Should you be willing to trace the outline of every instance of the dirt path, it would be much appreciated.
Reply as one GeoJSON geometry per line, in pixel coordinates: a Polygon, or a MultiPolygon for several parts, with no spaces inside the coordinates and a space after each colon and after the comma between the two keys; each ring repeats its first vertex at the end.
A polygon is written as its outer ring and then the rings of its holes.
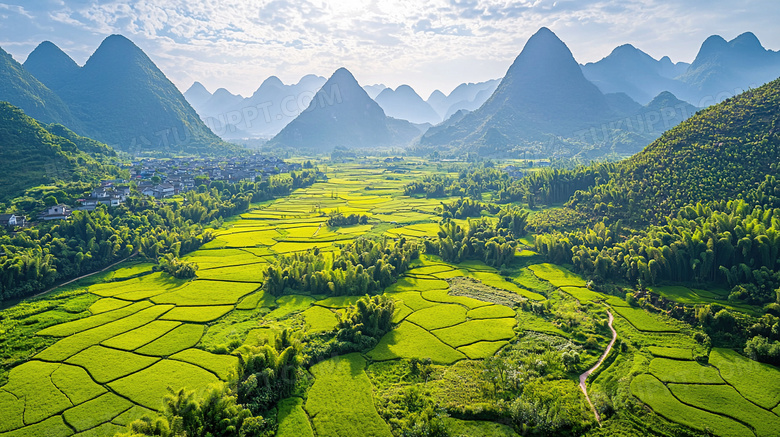
{"type": "Polygon", "coordinates": [[[579,376],[579,385],[587,400],[597,420],[600,426],[600,416],[590,400],[587,390],[586,383],[587,378],[596,370],[598,369],[610,352],[617,338],[617,334],[613,326],[613,322],[614,318],[611,312],[607,309],[608,317],[609,317],[608,324],[609,327],[612,332],[612,339],[604,352],[596,364],[590,369],[579,376]]]}
{"type": "Polygon", "coordinates": [[[101,273],[111,268],[136,256],[139,252],[135,252],[129,256],[110,265],[100,270],[84,275],[78,277],[58,285],[52,288],[45,291],[32,296],[25,299],[30,299],[44,295],[59,288],[72,283],[79,280],[92,276],[96,274],[101,273]]]}

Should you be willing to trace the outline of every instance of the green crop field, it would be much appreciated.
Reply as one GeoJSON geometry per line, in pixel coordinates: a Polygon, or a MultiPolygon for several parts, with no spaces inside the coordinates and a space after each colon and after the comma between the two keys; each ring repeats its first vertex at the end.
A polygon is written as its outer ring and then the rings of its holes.
{"type": "Polygon", "coordinates": [[[194,365],[174,360],[162,360],[150,367],[108,384],[110,388],[118,394],[138,404],[156,411],[161,407],[161,400],[168,391],[168,387],[177,390],[181,388],[196,388],[201,391],[209,385],[218,381],[217,377],[210,372],[194,365]]]}
{"type": "Polygon", "coordinates": [[[510,308],[502,305],[490,305],[469,310],[466,315],[469,319],[488,319],[499,318],[514,317],[517,313],[510,308]]]}
{"type": "Polygon", "coordinates": [[[310,332],[315,333],[331,331],[335,329],[338,321],[334,312],[329,309],[319,306],[313,306],[302,312],[302,314],[306,322],[307,328],[310,332]]]}
{"type": "Polygon", "coordinates": [[[357,353],[324,361],[311,367],[311,371],[315,379],[314,383],[309,391],[305,406],[312,419],[312,423],[318,436],[348,437],[379,436],[391,436],[390,428],[378,415],[374,406],[371,384],[365,373],[365,360],[357,353]]]}
{"type": "Polygon", "coordinates": [[[655,332],[679,332],[678,328],[664,320],[660,315],[650,313],[641,309],[628,307],[617,306],[613,308],[616,313],[623,317],[633,326],[640,331],[655,332]]]}
{"type": "Polygon", "coordinates": [[[63,415],[65,422],[74,428],[78,432],[82,432],[89,429],[110,421],[133,406],[132,402],[110,393],[106,394],[65,411],[63,415]]]}
{"type": "Polygon", "coordinates": [[[130,374],[150,366],[159,360],[157,358],[145,356],[119,350],[107,348],[102,346],[93,346],[67,359],[66,363],[72,364],[85,368],[96,382],[101,383],[105,383],[130,374]]]}
{"type": "Polygon", "coordinates": [[[199,342],[204,332],[204,327],[201,325],[185,323],[177,327],[150,343],[136,350],[137,353],[146,355],[161,356],[167,356],[194,346],[199,342]]]}
{"type": "Polygon", "coordinates": [[[138,328],[118,335],[100,343],[108,347],[132,351],[147,344],[152,342],[161,337],[175,328],[181,325],[181,322],[169,321],[154,321],[138,328]]]}
{"type": "Polygon", "coordinates": [[[554,286],[559,288],[564,286],[579,287],[586,287],[587,285],[586,281],[579,276],[572,273],[568,270],[562,267],[546,263],[529,266],[529,269],[539,278],[549,282],[554,286]]]}
{"type": "Polygon", "coordinates": [[[238,357],[230,355],[218,355],[197,349],[187,349],[171,356],[170,359],[178,360],[198,366],[213,373],[219,378],[223,380],[229,380],[230,374],[236,372],[238,364],[238,357]]]}
{"type": "Polygon", "coordinates": [[[693,359],[692,349],[676,348],[666,347],[650,346],[646,348],[651,354],[657,357],[677,359],[680,360],[689,360],[693,359]]]}
{"type": "Polygon", "coordinates": [[[294,397],[280,401],[278,417],[279,427],[276,434],[277,437],[313,437],[314,433],[311,424],[307,415],[303,408],[303,399],[294,397]]]}
{"type": "Polygon", "coordinates": [[[650,363],[650,372],[661,381],[666,382],[680,383],[703,384],[723,384],[724,382],[720,376],[717,367],[703,365],[694,361],[685,361],[663,358],[654,358],[650,363]]]}
{"type": "Polygon", "coordinates": [[[414,323],[429,331],[435,329],[452,326],[466,321],[467,309],[460,305],[444,304],[418,310],[414,312],[405,319],[408,321],[414,323]]]}
{"type": "Polygon", "coordinates": [[[780,401],[780,371],[775,367],[753,361],[731,350],[719,348],[714,348],[710,354],[710,364],[716,367],[724,380],[738,391],[747,399],[764,408],[769,409],[776,407],[780,401]]]}
{"type": "Polygon", "coordinates": [[[466,358],[464,354],[443,343],[432,334],[420,327],[409,322],[404,321],[395,329],[384,336],[376,347],[366,354],[370,359],[379,361],[403,358],[431,359],[434,363],[447,364],[466,358]]]}
{"type": "Polygon", "coordinates": [[[507,340],[513,338],[515,334],[514,329],[517,321],[513,318],[501,318],[499,319],[472,320],[454,326],[431,331],[435,336],[445,343],[453,347],[458,347],[467,345],[481,341],[490,341],[507,340]]]}
{"type": "Polygon", "coordinates": [[[171,320],[185,322],[203,323],[213,321],[223,316],[235,308],[229,305],[223,305],[221,306],[202,306],[180,307],[176,307],[165,313],[161,318],[161,320],[171,320]]]}

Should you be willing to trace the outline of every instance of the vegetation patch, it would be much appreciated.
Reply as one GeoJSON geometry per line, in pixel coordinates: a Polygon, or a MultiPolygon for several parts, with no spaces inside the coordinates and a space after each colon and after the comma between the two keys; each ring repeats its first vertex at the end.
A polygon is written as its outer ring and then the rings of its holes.
{"type": "Polygon", "coordinates": [[[286,295],[278,298],[276,301],[277,308],[275,309],[265,316],[266,319],[280,319],[294,312],[302,311],[309,307],[316,300],[310,296],[302,295],[286,295]]]}
{"type": "Polygon", "coordinates": [[[630,388],[632,394],[658,414],[671,421],[679,423],[699,431],[705,432],[724,437],[736,437],[754,434],[748,427],[731,419],[695,408],[682,403],[673,396],[666,386],[653,376],[646,374],[635,376],[631,383],[630,388]]]}
{"type": "Polygon", "coordinates": [[[275,302],[275,298],[271,294],[264,291],[260,290],[245,297],[240,301],[236,307],[236,309],[241,310],[253,310],[259,307],[271,307],[275,302]]]}
{"type": "Polygon", "coordinates": [[[513,437],[518,436],[510,426],[493,422],[486,421],[462,420],[450,417],[443,419],[444,426],[451,436],[480,436],[503,437],[513,437]]]}
{"type": "Polygon", "coordinates": [[[314,435],[312,427],[308,417],[303,408],[303,400],[297,397],[293,397],[282,400],[279,404],[277,417],[278,423],[278,428],[276,433],[276,437],[313,437],[314,435]]]}
{"type": "Polygon", "coordinates": [[[587,285],[586,281],[581,277],[562,267],[552,264],[545,263],[528,266],[528,268],[538,277],[549,282],[558,289],[565,286],[580,287],[586,287],[587,285]]]}
{"type": "Polygon", "coordinates": [[[128,300],[142,300],[175,288],[184,283],[186,281],[176,279],[169,275],[163,272],[158,272],[152,274],[117,282],[108,282],[95,285],[89,287],[90,292],[102,297],[114,297],[121,296],[121,299],[128,300]]]}
{"type": "Polygon", "coordinates": [[[65,411],[63,415],[66,422],[78,432],[84,431],[110,421],[133,406],[131,402],[112,393],[107,393],[97,398],[74,407],[65,411]]]}
{"type": "Polygon", "coordinates": [[[160,408],[161,400],[168,392],[168,386],[175,391],[181,388],[187,388],[200,393],[209,385],[218,381],[217,377],[211,373],[197,366],[174,360],[162,360],[152,366],[109,384],[110,388],[120,395],[128,398],[138,404],[156,411],[160,408]]]}
{"type": "Polygon", "coordinates": [[[83,367],[88,371],[95,381],[99,383],[105,383],[138,371],[155,363],[158,359],[100,346],[93,346],[67,359],[67,363],[83,367]]]}
{"type": "Polygon", "coordinates": [[[780,370],[773,366],[756,362],[745,357],[732,350],[720,348],[714,348],[710,354],[709,363],[718,368],[723,379],[749,400],[764,408],[769,409],[776,407],[780,401],[780,370]]]}
{"type": "Polygon", "coordinates": [[[217,268],[213,268],[205,270],[198,270],[197,277],[203,280],[222,281],[233,281],[253,283],[261,283],[263,278],[263,270],[270,264],[258,258],[259,261],[253,264],[236,266],[230,266],[217,268]]]}
{"type": "Polygon", "coordinates": [[[726,385],[703,385],[669,384],[668,387],[674,396],[684,403],[715,413],[734,418],[750,426],[755,430],[758,437],[768,437],[776,435],[780,427],[780,418],[771,412],[759,407],[743,398],[733,387],[726,385]]]}
{"type": "Polygon", "coordinates": [[[40,331],[36,334],[43,335],[61,337],[66,337],[82,331],[106,324],[120,319],[136,313],[153,305],[148,302],[137,302],[129,306],[89,317],[53,326],[40,331]]]}
{"type": "Polygon", "coordinates": [[[449,285],[446,281],[438,279],[424,279],[406,276],[400,279],[394,284],[389,287],[385,290],[388,293],[392,293],[400,291],[406,291],[411,290],[415,291],[442,290],[447,289],[449,285]]]}
{"type": "Polygon", "coordinates": [[[508,281],[494,271],[476,271],[474,272],[469,272],[469,276],[473,277],[480,281],[487,286],[492,287],[496,289],[508,291],[525,297],[532,300],[540,301],[546,299],[543,295],[527,290],[518,286],[512,282],[508,281]]]}
{"type": "Polygon", "coordinates": [[[478,308],[478,307],[490,305],[490,302],[480,300],[465,296],[459,296],[450,294],[449,290],[443,290],[431,290],[422,292],[422,297],[427,300],[432,302],[456,304],[468,307],[469,309],[478,308]]]}
{"type": "Polygon", "coordinates": [[[693,358],[692,350],[684,348],[663,347],[655,346],[648,346],[647,349],[653,356],[658,357],[675,359],[680,360],[692,360],[693,358]]]}
{"type": "Polygon", "coordinates": [[[232,282],[225,282],[202,280],[197,280],[189,283],[180,289],[156,296],[150,300],[158,304],[172,304],[180,306],[200,306],[223,305],[231,305],[235,304],[244,296],[259,288],[257,284],[251,284],[232,282]]]}
{"type": "Polygon", "coordinates": [[[111,421],[114,424],[121,426],[126,426],[136,420],[140,419],[145,416],[152,418],[156,416],[156,412],[146,408],[138,405],[134,405],[129,409],[122,413],[111,421]]]}
{"type": "Polygon", "coordinates": [[[65,424],[61,415],[57,415],[41,422],[3,434],[3,437],[68,437],[74,434],[73,433],[72,429],[65,424]]]}
{"type": "Polygon", "coordinates": [[[24,426],[23,417],[25,405],[25,398],[20,398],[4,390],[0,390],[0,433],[20,428],[24,426]]]}
{"type": "Polygon", "coordinates": [[[167,305],[155,305],[123,319],[66,337],[54,344],[37,355],[38,358],[49,361],[62,361],[91,346],[96,345],[107,339],[148,324],[164,313],[174,307],[167,305]]]}
{"type": "Polygon", "coordinates": [[[74,435],[73,437],[103,437],[115,435],[127,431],[126,428],[112,423],[105,423],[96,427],[80,433],[74,435]]]}
{"type": "Polygon", "coordinates": [[[561,288],[561,290],[570,295],[576,299],[582,304],[601,301],[605,300],[605,296],[597,292],[592,291],[586,288],[580,287],[572,287],[566,286],[561,288]]]}
{"type": "Polygon", "coordinates": [[[387,295],[397,301],[401,302],[414,311],[418,311],[422,309],[434,306],[437,304],[423,298],[421,293],[416,291],[403,291],[405,292],[384,293],[387,295]]]}
{"type": "Polygon", "coordinates": [[[364,370],[367,362],[358,354],[351,354],[341,357],[336,357],[311,366],[311,371],[316,379],[309,391],[305,407],[311,416],[317,435],[324,436],[354,437],[375,436],[392,436],[390,429],[377,413],[374,404],[371,384],[364,370]]]}
{"type": "Polygon", "coordinates": [[[76,366],[62,364],[51,374],[51,379],[54,384],[60,391],[66,395],[72,404],[76,405],[98,396],[106,391],[104,387],[95,383],[84,369],[76,366]]]}
{"type": "Polygon", "coordinates": [[[653,332],[679,332],[679,329],[663,320],[660,315],[652,314],[642,309],[630,307],[622,307],[618,306],[613,308],[614,311],[624,318],[633,326],[640,331],[653,332]]]}
{"type": "Polygon", "coordinates": [[[405,319],[408,321],[414,323],[429,331],[435,329],[452,326],[466,321],[466,317],[467,309],[460,305],[446,304],[441,304],[414,312],[405,319]]]}
{"type": "Polygon", "coordinates": [[[237,372],[238,361],[238,357],[231,355],[220,355],[214,354],[198,349],[188,349],[171,356],[170,359],[178,360],[199,366],[217,375],[222,380],[228,380],[230,374],[237,372]]]}
{"type": "Polygon", "coordinates": [[[114,310],[125,307],[131,304],[133,302],[111,298],[102,298],[94,303],[89,307],[89,311],[93,314],[98,314],[114,310]]]}
{"type": "Polygon", "coordinates": [[[184,324],[175,328],[158,339],[136,350],[139,354],[159,356],[167,356],[194,346],[199,342],[203,334],[205,327],[197,324],[184,324]]]}
{"type": "Polygon", "coordinates": [[[126,350],[134,350],[155,340],[161,337],[181,324],[181,322],[169,321],[152,321],[152,322],[140,327],[116,336],[100,343],[108,347],[126,350]]]}
{"type": "Polygon", "coordinates": [[[350,306],[350,305],[354,305],[361,296],[333,296],[325,299],[319,300],[313,304],[328,308],[346,308],[350,306]]]}
{"type": "Polygon", "coordinates": [[[463,346],[481,341],[489,341],[508,340],[514,337],[515,333],[513,328],[516,324],[516,320],[512,318],[472,320],[451,327],[439,329],[431,332],[438,338],[448,345],[455,347],[463,346]]]}
{"type": "Polygon", "coordinates": [[[161,318],[163,320],[173,320],[185,322],[202,323],[210,322],[219,318],[231,311],[235,307],[228,305],[224,305],[222,306],[203,306],[181,307],[176,307],[164,314],[161,318]]]}
{"type": "Polygon", "coordinates": [[[560,336],[563,337],[569,337],[572,335],[564,331],[558,326],[545,318],[530,312],[522,311],[517,311],[516,319],[520,328],[525,331],[531,331],[560,336]]]}
{"type": "Polygon", "coordinates": [[[51,374],[61,365],[50,363],[45,363],[38,361],[30,361],[12,369],[9,376],[9,382],[3,387],[5,391],[25,401],[26,407],[23,413],[23,423],[34,423],[45,419],[70,407],[72,404],[66,395],[60,391],[52,381],[51,374]]]}
{"type": "Polygon", "coordinates": [[[650,363],[650,372],[661,381],[677,383],[704,384],[723,384],[724,382],[715,367],[704,365],[694,361],[686,361],[663,358],[654,358],[650,363]]]}
{"type": "Polygon", "coordinates": [[[515,307],[527,299],[515,293],[490,286],[483,283],[478,279],[467,277],[454,277],[446,279],[450,287],[449,294],[453,296],[462,296],[486,302],[509,307],[515,307]]]}
{"type": "Polygon", "coordinates": [[[445,364],[450,364],[467,357],[464,354],[445,344],[426,330],[412,323],[404,321],[395,329],[384,335],[375,348],[366,354],[370,359],[380,361],[403,358],[431,359],[434,363],[445,364]]]}
{"type": "Polygon", "coordinates": [[[469,310],[466,314],[469,319],[487,319],[500,318],[513,317],[517,314],[513,309],[503,305],[490,305],[469,310]]]}
{"type": "Polygon", "coordinates": [[[334,312],[327,308],[315,305],[310,307],[301,313],[303,316],[306,323],[308,332],[313,333],[318,333],[332,331],[338,326],[338,320],[334,312]]]}
{"type": "Polygon", "coordinates": [[[465,354],[469,359],[484,359],[495,355],[500,349],[508,344],[508,341],[482,341],[456,348],[457,350],[465,354]]]}

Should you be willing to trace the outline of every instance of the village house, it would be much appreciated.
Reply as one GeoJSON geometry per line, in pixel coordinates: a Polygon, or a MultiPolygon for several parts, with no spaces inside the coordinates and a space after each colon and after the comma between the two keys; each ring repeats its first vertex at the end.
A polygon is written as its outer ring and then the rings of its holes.
{"type": "Polygon", "coordinates": [[[63,204],[59,204],[50,207],[39,216],[39,218],[46,221],[53,220],[66,220],[70,218],[72,214],[71,208],[63,204]]]}
{"type": "Polygon", "coordinates": [[[0,226],[11,227],[24,227],[26,224],[26,220],[24,215],[10,214],[0,214],[0,226]]]}

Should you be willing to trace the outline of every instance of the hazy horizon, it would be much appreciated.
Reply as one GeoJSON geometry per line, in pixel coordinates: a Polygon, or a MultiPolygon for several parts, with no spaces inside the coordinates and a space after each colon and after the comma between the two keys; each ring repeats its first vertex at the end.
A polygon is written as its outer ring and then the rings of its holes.
{"type": "Polygon", "coordinates": [[[535,1],[509,3],[489,0],[457,1],[428,0],[424,7],[417,2],[337,1],[292,3],[287,1],[265,2],[248,5],[242,2],[187,2],[171,0],[108,2],[51,0],[31,5],[20,1],[0,2],[0,45],[20,62],[43,40],[53,41],[81,66],[107,35],[118,33],[131,39],[148,54],[182,92],[198,80],[211,92],[224,87],[234,94],[251,95],[268,76],[276,76],[289,85],[308,73],[328,77],[341,65],[350,70],[362,85],[383,84],[392,88],[408,83],[425,99],[437,88],[447,94],[462,82],[478,82],[502,77],[529,37],[543,26],[549,27],[567,44],[580,64],[600,60],[621,44],[632,44],[657,59],[667,55],[675,62],[692,62],[702,42],[714,33],[730,40],[745,32],[753,32],[767,49],[780,49],[780,12],[773,1],[760,0],[744,2],[737,6],[720,1],[668,4],[658,1],[630,2],[604,1],[599,2],[535,1]]]}

